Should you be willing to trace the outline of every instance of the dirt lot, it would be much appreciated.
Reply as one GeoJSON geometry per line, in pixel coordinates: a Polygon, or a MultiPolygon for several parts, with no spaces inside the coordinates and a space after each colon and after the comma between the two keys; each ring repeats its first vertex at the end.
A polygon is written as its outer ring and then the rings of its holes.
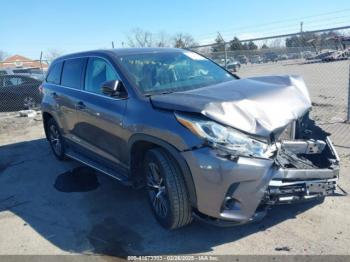
{"type": "MultiPolygon", "coordinates": [[[[146,254],[150,255],[165,254],[340,254],[350,254],[350,196],[337,196],[329,197],[321,204],[313,203],[274,207],[264,220],[258,223],[232,228],[216,228],[196,222],[185,228],[171,232],[162,229],[153,218],[143,192],[120,186],[115,180],[101,174],[97,174],[73,161],[61,162],[55,159],[44,137],[40,116],[31,119],[1,114],[0,119],[0,254],[69,254],[73,253],[94,254],[104,254],[120,256],[128,254],[146,254]]],[[[349,134],[349,124],[339,123],[342,128],[333,139],[342,158],[340,186],[350,192],[350,156],[349,134]]]]}
{"type": "Polygon", "coordinates": [[[242,77],[276,74],[292,74],[302,76],[309,90],[314,106],[313,115],[315,120],[319,120],[322,122],[330,122],[346,120],[349,83],[349,65],[350,65],[349,61],[342,61],[326,63],[311,63],[307,64],[300,60],[288,60],[288,61],[281,63],[255,64],[243,65],[237,74],[242,77]]]}
{"type": "MultiPolygon", "coordinates": [[[[79,164],[73,161],[59,162],[53,156],[43,134],[41,122],[32,119],[17,118],[14,125],[19,128],[0,134],[0,228],[0,254],[38,254],[95,253],[112,255],[141,254],[279,254],[349,254],[350,238],[350,204],[349,197],[336,196],[327,198],[320,206],[315,203],[275,207],[261,223],[232,228],[216,228],[196,222],[189,226],[178,231],[170,232],[162,229],[153,218],[143,193],[121,186],[111,178],[95,173],[88,169],[79,169],[79,164]],[[277,251],[276,248],[284,248],[289,251],[277,251]]],[[[349,155],[342,155],[343,161],[340,184],[346,191],[350,191],[349,174],[349,155]]]]}

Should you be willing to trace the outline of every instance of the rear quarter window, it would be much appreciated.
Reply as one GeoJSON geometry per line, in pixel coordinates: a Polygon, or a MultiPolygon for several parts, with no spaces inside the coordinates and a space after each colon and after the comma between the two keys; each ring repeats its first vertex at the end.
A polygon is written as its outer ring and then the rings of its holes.
{"type": "Polygon", "coordinates": [[[83,73],[87,58],[77,58],[75,59],[70,59],[65,61],[63,65],[63,68],[61,81],[61,85],[77,89],[81,89],[82,85],[83,73]]]}
{"type": "Polygon", "coordinates": [[[62,62],[61,62],[53,65],[52,66],[50,69],[46,79],[47,82],[50,83],[59,85],[60,83],[61,74],[62,68],[62,62]]]}

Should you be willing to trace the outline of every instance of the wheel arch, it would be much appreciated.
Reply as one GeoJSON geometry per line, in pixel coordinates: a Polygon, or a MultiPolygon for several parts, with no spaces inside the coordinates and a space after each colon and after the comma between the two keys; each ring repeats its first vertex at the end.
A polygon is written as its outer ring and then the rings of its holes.
{"type": "Polygon", "coordinates": [[[135,181],[140,173],[143,172],[139,169],[142,168],[142,160],[146,151],[152,148],[158,147],[162,148],[168,152],[171,157],[175,160],[182,173],[184,177],[185,182],[189,195],[189,200],[193,208],[197,206],[197,200],[195,186],[190,169],[186,161],[177,149],[173,146],[167,142],[159,138],[144,134],[135,134],[129,139],[128,146],[130,170],[131,179],[135,181]]]}
{"type": "Polygon", "coordinates": [[[60,123],[55,115],[50,112],[44,111],[42,111],[42,115],[44,131],[45,132],[46,138],[48,138],[47,127],[47,123],[50,119],[54,119],[56,123],[57,123],[59,128],[62,129],[60,123]]]}
{"type": "Polygon", "coordinates": [[[47,112],[42,112],[43,125],[46,138],[48,139],[47,123],[49,120],[50,119],[55,117],[51,116],[53,115],[47,112]]]}

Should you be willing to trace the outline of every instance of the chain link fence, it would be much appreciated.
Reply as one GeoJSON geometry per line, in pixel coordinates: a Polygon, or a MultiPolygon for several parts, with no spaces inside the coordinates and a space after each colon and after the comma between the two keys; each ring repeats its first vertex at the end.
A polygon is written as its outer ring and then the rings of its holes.
{"type": "MultiPolygon", "coordinates": [[[[350,149],[350,104],[349,93],[350,85],[349,81],[350,75],[350,26],[335,30],[324,30],[252,39],[242,41],[235,39],[229,42],[221,42],[209,45],[205,45],[191,48],[193,50],[210,58],[228,70],[243,78],[252,76],[289,74],[302,76],[307,84],[313,104],[312,116],[318,123],[331,133],[336,144],[350,149]]],[[[44,78],[45,73],[41,69],[0,68],[0,112],[8,112],[26,109],[39,109],[41,98],[39,87],[44,78]]]]}
{"type": "Polygon", "coordinates": [[[0,68],[0,112],[10,112],[23,110],[30,109],[39,109],[41,101],[41,94],[39,88],[43,80],[44,80],[45,74],[43,70],[35,68],[13,68],[10,67],[6,68],[0,68]]]}
{"type": "Polygon", "coordinates": [[[350,106],[349,92],[350,64],[350,30],[339,30],[325,31],[320,32],[308,32],[290,35],[240,41],[236,39],[230,42],[195,47],[191,49],[206,56],[242,78],[265,75],[298,75],[302,76],[309,90],[313,105],[311,116],[329,132],[333,134],[332,138],[337,145],[350,149],[350,106]]]}

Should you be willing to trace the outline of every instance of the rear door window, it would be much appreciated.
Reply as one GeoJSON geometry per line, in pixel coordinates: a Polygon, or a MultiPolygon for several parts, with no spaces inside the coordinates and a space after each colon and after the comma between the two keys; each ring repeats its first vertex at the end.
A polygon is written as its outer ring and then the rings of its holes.
{"type": "Polygon", "coordinates": [[[50,70],[49,71],[48,75],[46,79],[47,82],[50,83],[59,85],[60,83],[61,74],[62,68],[62,62],[60,62],[55,64],[54,64],[50,70]]]}
{"type": "Polygon", "coordinates": [[[61,82],[61,85],[68,87],[77,89],[81,89],[83,76],[84,69],[86,62],[87,58],[76,58],[74,59],[70,59],[65,61],[63,67],[61,82]]]}

